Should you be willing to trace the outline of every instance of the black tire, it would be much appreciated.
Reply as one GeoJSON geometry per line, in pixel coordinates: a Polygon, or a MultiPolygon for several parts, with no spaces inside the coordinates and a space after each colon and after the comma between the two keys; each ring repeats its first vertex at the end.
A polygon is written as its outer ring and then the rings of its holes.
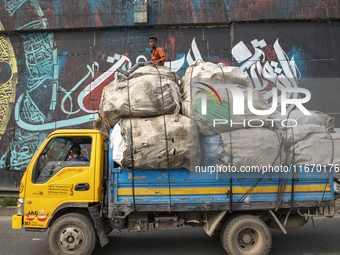
{"type": "Polygon", "coordinates": [[[251,215],[246,215],[245,214],[241,215],[229,216],[232,218],[226,220],[223,225],[220,238],[223,247],[229,255],[262,255],[269,254],[272,242],[272,237],[270,232],[266,224],[262,220],[255,216],[251,215]]]}
{"type": "Polygon", "coordinates": [[[54,222],[49,231],[48,236],[49,250],[55,255],[62,255],[66,254],[75,255],[90,255],[95,247],[97,238],[93,222],[89,218],[82,214],[76,213],[70,213],[59,218],[54,222]]]}
{"type": "Polygon", "coordinates": [[[227,216],[222,225],[220,229],[220,236],[219,236],[221,240],[221,236],[225,235],[224,234],[224,232],[226,228],[225,226],[229,224],[233,219],[240,216],[240,215],[244,215],[239,213],[238,213],[234,213],[232,214],[227,216]]]}

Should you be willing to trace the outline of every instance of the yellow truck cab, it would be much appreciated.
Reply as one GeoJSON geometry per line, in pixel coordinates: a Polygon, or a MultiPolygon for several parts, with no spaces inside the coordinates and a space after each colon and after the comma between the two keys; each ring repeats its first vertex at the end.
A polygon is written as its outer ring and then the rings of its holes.
{"type": "MultiPolygon", "coordinates": [[[[18,213],[12,217],[12,227],[16,229],[21,229],[23,225],[26,230],[44,231],[51,226],[58,226],[57,222],[61,217],[65,217],[66,212],[75,214],[67,214],[71,221],[79,220],[83,214],[89,214],[88,207],[99,207],[103,198],[104,147],[106,135],[97,130],[84,130],[66,129],[64,130],[58,130],[50,134],[44,142],[31,160],[23,176],[20,186],[18,205],[18,213]],[[82,150],[82,155],[88,159],[83,161],[69,160],[70,154],[70,150],[73,144],[79,144],[82,150]]],[[[67,231],[60,236],[65,239],[68,246],[65,251],[71,248],[76,249],[81,246],[78,241],[83,238],[85,233],[77,233],[77,230],[73,230],[64,226],[55,231],[67,231]]],[[[92,224],[90,220],[84,220],[85,223],[92,224]]],[[[55,228],[51,228],[52,233],[55,228]]]]}

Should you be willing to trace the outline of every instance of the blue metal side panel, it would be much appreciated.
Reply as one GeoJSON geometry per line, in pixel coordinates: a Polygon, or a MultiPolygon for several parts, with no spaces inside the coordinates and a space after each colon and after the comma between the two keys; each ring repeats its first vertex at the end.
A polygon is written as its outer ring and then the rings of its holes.
{"type": "MultiPolygon", "coordinates": [[[[187,170],[183,169],[170,170],[171,204],[198,204],[221,203],[228,203],[229,199],[225,192],[230,186],[230,181],[229,177],[225,175],[218,178],[203,178],[195,173],[191,173],[187,170]],[[205,189],[211,192],[211,188],[215,194],[204,193],[205,189]]],[[[168,170],[143,170],[137,169],[134,171],[135,187],[135,204],[156,205],[162,205],[170,203],[168,174],[168,170]],[[139,194],[145,192],[149,194],[139,194]]],[[[334,198],[333,181],[332,176],[327,173],[306,173],[297,169],[299,179],[295,181],[294,201],[313,201],[330,200],[334,198]],[[317,191],[307,191],[310,187],[314,188],[317,187],[317,191]],[[327,181],[327,191],[325,185],[327,181]]],[[[132,203],[132,173],[131,169],[115,169],[110,167],[110,180],[113,191],[112,202],[117,205],[128,205],[132,203]]],[[[250,193],[244,202],[276,202],[278,195],[279,174],[272,174],[269,176],[264,177],[256,187],[262,190],[260,193],[250,193]]],[[[233,173],[233,202],[238,202],[246,191],[263,175],[260,172],[257,176],[258,178],[245,179],[244,173],[233,173]]],[[[292,184],[292,174],[289,174],[286,186],[288,186],[282,198],[282,202],[291,202],[291,197],[290,188],[292,184]]]]}

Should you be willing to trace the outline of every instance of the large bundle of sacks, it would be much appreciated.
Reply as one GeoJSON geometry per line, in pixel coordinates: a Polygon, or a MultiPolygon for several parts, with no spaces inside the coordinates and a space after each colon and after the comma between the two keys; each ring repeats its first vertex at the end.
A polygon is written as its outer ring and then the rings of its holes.
{"type": "Polygon", "coordinates": [[[280,134],[283,140],[285,146],[288,147],[301,140],[308,138],[309,135],[316,133],[326,133],[328,130],[323,124],[322,120],[317,113],[312,111],[308,111],[311,115],[306,115],[298,109],[289,112],[287,116],[282,116],[280,112],[276,111],[273,113],[273,117],[276,121],[274,123],[276,129],[280,134]],[[284,126],[282,125],[282,121],[284,121],[284,126]]]}
{"type": "Polygon", "coordinates": [[[111,134],[113,147],[113,160],[124,168],[151,169],[174,169],[183,168],[190,169],[190,164],[194,165],[198,164],[197,160],[201,159],[197,125],[190,123],[190,118],[180,115],[180,94],[178,86],[178,77],[176,73],[170,71],[165,67],[159,67],[145,66],[138,69],[130,75],[128,79],[124,76],[117,76],[113,82],[104,88],[99,109],[99,114],[104,123],[107,130],[113,129],[111,134]]]}
{"type": "Polygon", "coordinates": [[[146,66],[137,69],[136,71],[131,74],[128,80],[126,78],[118,76],[115,80],[103,89],[99,110],[99,114],[104,123],[107,128],[113,127],[121,118],[136,117],[152,117],[162,115],[163,113],[168,114],[175,113],[178,115],[180,108],[180,94],[178,88],[178,77],[176,73],[170,71],[165,67],[158,67],[159,73],[158,73],[157,69],[151,66],[146,66]]]}
{"type": "MultiPolygon", "coordinates": [[[[213,64],[200,61],[196,61],[188,69],[181,81],[182,103],[182,113],[196,122],[199,129],[202,152],[202,166],[213,166],[218,165],[222,166],[233,165],[238,169],[242,166],[257,166],[259,170],[263,166],[291,165],[319,164],[323,166],[329,164],[340,164],[340,135],[334,133],[334,119],[326,114],[316,111],[309,111],[311,115],[305,115],[299,109],[290,111],[288,116],[282,116],[280,112],[276,111],[271,115],[255,115],[249,110],[247,100],[248,86],[252,86],[246,73],[241,72],[239,68],[213,64]],[[244,115],[233,115],[233,94],[218,84],[226,84],[241,89],[244,96],[244,115]],[[214,119],[223,119],[228,120],[228,124],[214,125],[214,119]],[[202,114],[202,103],[205,96],[206,114],[202,114]],[[249,127],[249,120],[256,120],[251,122],[252,126],[262,126],[259,128],[249,127]],[[218,104],[217,94],[221,97],[222,104],[218,104]],[[215,100],[211,98],[207,91],[211,93],[215,100]],[[233,121],[233,126],[229,125],[231,120],[233,121]],[[215,91],[205,85],[210,85],[215,91]],[[256,121],[263,123],[259,125],[256,121]]],[[[267,110],[268,106],[258,90],[253,89],[252,94],[254,108],[258,110],[267,110]]],[[[333,172],[335,177],[339,176],[338,172],[333,172]]]]}
{"type": "MultiPolygon", "coordinates": [[[[287,159],[286,163],[289,165],[312,166],[318,167],[317,171],[324,171],[327,167],[333,170],[333,176],[339,179],[340,175],[339,169],[340,163],[340,134],[334,133],[335,119],[319,111],[309,111],[310,115],[305,115],[299,110],[292,110],[287,117],[286,126],[295,126],[293,127],[287,127],[277,126],[286,148],[287,159]]],[[[283,120],[282,116],[275,112],[272,118],[283,120]]]]}
{"type": "Polygon", "coordinates": [[[279,166],[285,162],[285,155],[284,148],[281,144],[281,139],[276,132],[266,128],[249,128],[247,129],[238,129],[228,132],[210,136],[205,136],[201,138],[202,156],[202,166],[235,166],[236,171],[239,171],[241,166],[252,168],[256,170],[261,170],[261,167],[279,166]]]}
{"type": "Polygon", "coordinates": [[[255,89],[247,90],[251,84],[248,75],[238,68],[199,61],[195,61],[187,70],[180,82],[176,73],[170,71],[165,67],[156,68],[149,66],[140,68],[131,75],[128,80],[123,77],[118,77],[103,90],[99,112],[101,118],[108,130],[114,128],[111,135],[114,144],[113,159],[121,166],[127,168],[132,167],[142,169],[173,169],[184,168],[194,171],[196,166],[235,166],[238,170],[243,166],[257,166],[259,170],[264,166],[278,166],[284,164],[294,164],[298,165],[313,164],[340,164],[340,135],[334,133],[334,118],[317,111],[310,111],[310,115],[305,115],[299,110],[290,110],[287,116],[282,116],[280,112],[275,111],[272,115],[254,115],[248,107],[248,93],[252,93],[252,102],[254,109],[267,111],[269,107],[259,91],[255,89]],[[244,113],[240,115],[234,113],[234,101],[233,89],[243,92],[244,100],[243,104],[244,113]],[[225,121],[215,123],[216,119],[225,121]]]}
{"type": "MultiPolygon", "coordinates": [[[[266,115],[256,116],[249,110],[247,102],[248,96],[248,92],[247,88],[250,81],[248,75],[240,70],[240,68],[223,65],[218,65],[213,63],[197,60],[189,67],[181,81],[182,103],[182,113],[197,122],[201,134],[206,136],[230,131],[230,119],[235,124],[231,125],[233,129],[238,128],[248,127],[248,121],[254,119],[258,120],[251,123],[251,125],[260,125],[261,119],[264,123],[264,126],[268,126],[269,122],[264,120],[272,118],[270,115],[266,115]],[[233,98],[237,95],[223,87],[225,85],[230,86],[242,92],[244,100],[243,104],[244,110],[244,114],[240,115],[234,115],[234,102],[233,98]],[[213,126],[213,119],[228,120],[228,124],[217,124],[213,126]],[[202,104],[206,104],[206,115],[202,111],[202,104]],[[216,100],[206,93],[212,90],[211,94],[216,100]],[[202,97],[206,97],[205,101],[202,97]]],[[[259,90],[252,90],[253,105],[256,110],[267,110],[268,108],[259,90]]]]}
{"type": "Polygon", "coordinates": [[[288,164],[305,165],[310,165],[312,164],[322,166],[328,166],[333,165],[333,169],[338,169],[340,166],[340,134],[334,133],[312,133],[305,138],[295,143],[294,146],[290,146],[288,150],[288,164]],[[334,166],[337,165],[335,168],[334,166]]]}
{"type": "Polygon", "coordinates": [[[186,72],[184,76],[181,80],[182,104],[182,111],[185,116],[190,116],[190,109],[192,100],[191,98],[197,96],[191,93],[194,84],[199,81],[205,81],[217,84],[221,83],[236,84],[242,86],[247,86],[249,82],[249,78],[247,74],[236,67],[227,66],[223,65],[217,65],[213,63],[207,62],[200,60],[196,60],[193,64],[188,67],[186,72]]]}
{"type": "MultiPolygon", "coordinates": [[[[199,128],[200,137],[202,152],[202,166],[235,166],[238,171],[241,166],[256,166],[260,169],[262,165],[267,165],[277,166],[284,162],[285,158],[284,148],[281,145],[281,137],[274,131],[268,128],[270,123],[271,115],[256,115],[251,112],[248,106],[248,86],[252,86],[249,79],[248,75],[237,67],[207,63],[203,61],[195,61],[187,70],[181,81],[182,103],[182,114],[189,117],[196,123],[199,128]],[[244,114],[238,115],[234,114],[234,88],[243,94],[243,102],[244,114]],[[249,123],[250,119],[252,126],[263,126],[260,128],[250,128],[249,123]],[[204,115],[202,104],[206,104],[206,111],[204,115]],[[225,84],[229,89],[227,90],[225,84]]],[[[268,110],[268,107],[260,92],[255,89],[251,91],[252,95],[252,100],[254,108],[258,110],[268,110]]]]}
{"type": "Polygon", "coordinates": [[[134,164],[134,168],[145,169],[167,169],[169,164],[169,169],[176,169],[183,168],[190,169],[190,164],[197,165],[200,160],[200,150],[198,133],[196,125],[190,125],[190,119],[184,116],[180,115],[177,122],[174,115],[165,115],[165,125],[164,122],[164,117],[160,116],[151,118],[133,118],[130,126],[130,120],[125,118],[120,121],[121,134],[127,149],[124,151],[123,156],[120,162],[123,167],[132,168],[132,159],[131,155],[133,152],[134,164]],[[131,137],[131,126],[132,128],[132,140],[131,137]],[[168,147],[168,156],[166,149],[168,147]],[[165,134],[165,127],[166,129],[166,137],[165,134]]]}

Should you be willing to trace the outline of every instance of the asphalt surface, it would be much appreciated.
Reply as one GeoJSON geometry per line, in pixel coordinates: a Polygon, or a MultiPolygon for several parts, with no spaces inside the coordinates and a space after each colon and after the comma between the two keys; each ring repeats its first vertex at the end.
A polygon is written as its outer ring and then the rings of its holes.
{"type": "MultiPolygon", "coordinates": [[[[130,255],[137,254],[160,255],[181,254],[185,255],[226,254],[220,243],[219,237],[214,236],[209,238],[201,228],[183,227],[176,230],[151,230],[145,233],[129,233],[125,230],[120,233],[113,231],[109,236],[110,243],[103,248],[97,247],[93,254],[103,255],[114,254],[130,255]]],[[[287,235],[284,235],[281,230],[271,230],[273,237],[273,241],[271,254],[308,255],[316,254],[329,255],[340,255],[340,216],[333,218],[321,218],[315,219],[315,229],[310,221],[304,226],[300,228],[288,231],[287,235]]],[[[15,230],[11,229],[11,217],[0,217],[0,254],[11,255],[39,255],[49,254],[47,239],[47,232],[29,232],[22,230],[15,230]]]]}

